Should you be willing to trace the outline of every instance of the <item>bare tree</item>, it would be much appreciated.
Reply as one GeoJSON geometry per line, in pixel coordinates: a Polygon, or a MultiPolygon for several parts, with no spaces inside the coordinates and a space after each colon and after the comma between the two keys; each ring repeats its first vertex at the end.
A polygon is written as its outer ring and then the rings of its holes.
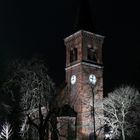
{"type": "Polygon", "coordinates": [[[138,90],[135,89],[128,86],[119,88],[108,94],[108,97],[105,98],[103,102],[103,108],[105,115],[101,117],[104,121],[104,125],[107,125],[108,130],[109,128],[107,135],[106,133],[106,137],[110,138],[110,139],[114,138],[116,139],[121,137],[124,140],[125,140],[127,136],[129,137],[133,135],[137,130],[137,124],[139,121],[140,109],[139,111],[140,99],[140,95],[138,91],[138,90]]]}
{"type": "MultiPolygon", "coordinates": [[[[12,63],[13,69],[10,80],[9,79],[8,83],[14,83],[19,90],[18,89],[20,96],[20,109],[19,111],[23,113],[24,119],[22,127],[22,133],[27,132],[31,127],[37,131],[39,136],[39,140],[44,140],[44,138],[48,139],[48,129],[50,121],[55,113],[57,111],[51,105],[55,95],[55,87],[53,82],[51,78],[49,77],[47,68],[45,65],[44,61],[36,59],[32,59],[31,61],[16,61],[12,63]]],[[[11,93],[12,95],[14,91],[12,89],[11,93]]]]}
{"type": "Polygon", "coordinates": [[[2,126],[2,130],[0,134],[0,139],[4,139],[8,140],[11,136],[13,133],[13,131],[11,125],[7,122],[5,122],[2,126]]]}

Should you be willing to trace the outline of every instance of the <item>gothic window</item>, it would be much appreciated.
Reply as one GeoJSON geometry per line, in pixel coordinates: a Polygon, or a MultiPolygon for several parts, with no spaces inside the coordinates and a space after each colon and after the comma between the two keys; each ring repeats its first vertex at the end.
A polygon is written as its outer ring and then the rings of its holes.
{"type": "Polygon", "coordinates": [[[70,53],[70,63],[71,63],[77,60],[77,48],[71,48],[70,53]]]}
{"type": "Polygon", "coordinates": [[[93,61],[97,62],[97,57],[95,49],[90,46],[88,46],[87,51],[87,59],[93,61]]]}

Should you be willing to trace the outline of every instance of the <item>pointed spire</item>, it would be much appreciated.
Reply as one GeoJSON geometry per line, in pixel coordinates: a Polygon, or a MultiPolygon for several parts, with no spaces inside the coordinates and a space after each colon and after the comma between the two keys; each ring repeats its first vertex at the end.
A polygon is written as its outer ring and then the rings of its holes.
{"type": "Polygon", "coordinates": [[[91,32],[95,32],[94,26],[93,25],[93,21],[91,11],[89,4],[89,1],[87,0],[80,0],[80,2],[79,6],[77,10],[77,13],[74,26],[74,31],[83,30],[89,31],[91,32]]]}

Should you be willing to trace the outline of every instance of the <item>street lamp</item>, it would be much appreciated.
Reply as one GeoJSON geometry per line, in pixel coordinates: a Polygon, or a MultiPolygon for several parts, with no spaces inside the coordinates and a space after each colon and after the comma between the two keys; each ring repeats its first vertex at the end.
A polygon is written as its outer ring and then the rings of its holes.
{"type": "Polygon", "coordinates": [[[94,104],[95,98],[94,92],[94,88],[96,84],[97,80],[96,81],[96,76],[92,74],[89,76],[89,80],[92,92],[92,96],[93,100],[92,99],[93,105],[93,120],[94,134],[94,140],[96,140],[96,136],[95,125],[95,108],[94,104]]]}

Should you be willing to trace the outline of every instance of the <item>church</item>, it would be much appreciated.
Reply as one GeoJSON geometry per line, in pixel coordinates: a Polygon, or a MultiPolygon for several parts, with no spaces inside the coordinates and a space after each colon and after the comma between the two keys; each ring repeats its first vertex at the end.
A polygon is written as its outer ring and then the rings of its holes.
{"type": "MultiPolygon", "coordinates": [[[[80,6],[77,12],[76,23],[74,24],[74,28],[73,33],[64,39],[65,48],[66,52],[65,77],[65,86],[57,92],[57,96],[53,101],[51,105],[52,109],[59,109],[58,113],[52,113],[54,110],[51,112],[52,118],[49,120],[52,125],[48,126],[49,129],[45,129],[44,133],[47,133],[46,136],[48,139],[59,140],[104,140],[104,133],[103,124],[101,116],[103,115],[102,105],[102,101],[104,96],[103,91],[103,69],[102,52],[102,48],[104,41],[104,36],[97,34],[94,29],[92,21],[92,18],[88,1],[84,0],[80,0],[80,6]]],[[[38,134],[35,129],[28,131],[27,137],[33,136],[34,138],[38,138],[38,134]]],[[[38,114],[36,111],[31,114],[31,116],[34,120],[38,114]]],[[[45,110],[41,112],[45,114],[45,110]]]]}
{"type": "Polygon", "coordinates": [[[103,115],[103,111],[101,109],[100,103],[102,102],[103,96],[103,69],[102,52],[102,48],[104,40],[104,36],[94,33],[94,30],[89,7],[88,1],[81,0],[80,8],[78,12],[78,16],[77,20],[75,24],[74,33],[64,39],[64,43],[66,48],[66,65],[65,69],[67,89],[67,96],[67,104],[71,109],[73,113],[67,115],[67,114],[57,117],[58,123],[59,133],[62,135],[61,140],[104,140],[104,131],[102,128],[102,120],[98,119],[98,114],[103,115]]]}

